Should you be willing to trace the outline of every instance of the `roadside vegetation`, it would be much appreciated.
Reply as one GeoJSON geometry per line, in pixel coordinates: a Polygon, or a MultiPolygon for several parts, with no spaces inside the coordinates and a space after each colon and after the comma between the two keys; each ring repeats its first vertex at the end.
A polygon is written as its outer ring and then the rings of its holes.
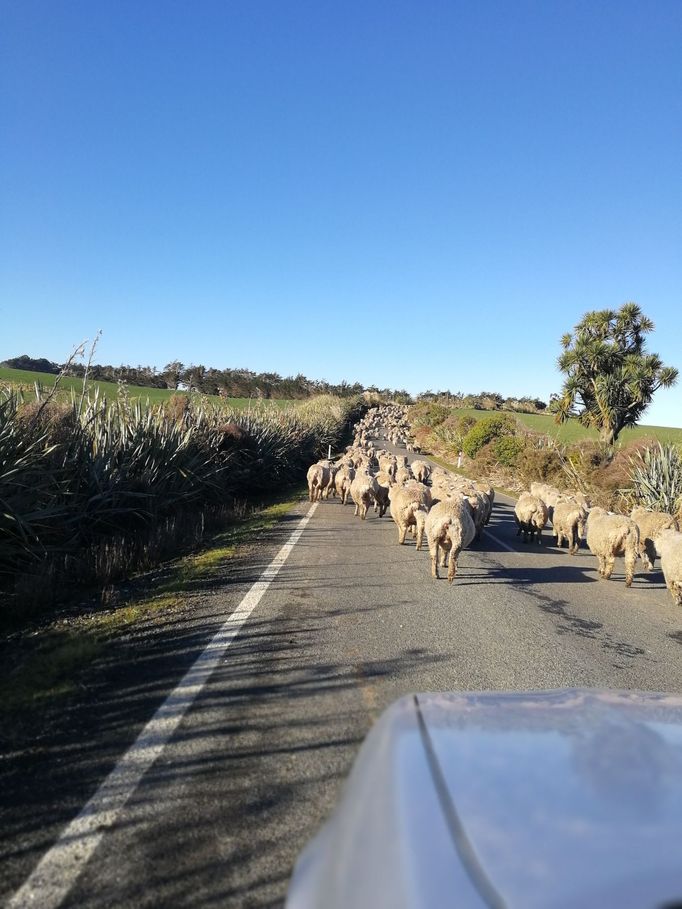
{"type": "Polygon", "coordinates": [[[197,396],[176,396],[161,404],[146,408],[123,392],[110,401],[98,393],[64,402],[48,397],[28,399],[11,389],[0,394],[0,501],[0,619],[8,623],[21,622],[34,613],[50,607],[79,587],[103,588],[185,550],[190,550],[231,521],[240,502],[257,501],[302,480],[308,463],[340,444],[349,426],[365,408],[363,400],[322,397],[284,408],[264,406],[244,411],[197,396]]]}
{"type": "Polygon", "coordinates": [[[126,588],[106,588],[104,602],[98,596],[75,606],[71,605],[52,618],[10,636],[5,645],[0,676],[0,717],[4,719],[1,744],[10,744],[32,731],[44,713],[78,691],[81,680],[90,668],[106,651],[115,636],[125,633],[134,626],[180,610],[189,602],[194,591],[221,580],[232,562],[245,556],[264,532],[270,529],[295,506],[304,493],[304,486],[296,486],[274,497],[269,504],[255,507],[242,503],[233,514],[230,526],[206,539],[200,552],[191,553],[163,566],[162,578],[145,575],[126,588]]]}

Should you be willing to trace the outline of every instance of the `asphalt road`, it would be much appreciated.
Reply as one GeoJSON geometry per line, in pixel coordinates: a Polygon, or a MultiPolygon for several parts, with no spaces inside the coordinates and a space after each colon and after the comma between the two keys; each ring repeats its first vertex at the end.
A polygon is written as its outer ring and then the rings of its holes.
{"type": "MultiPolygon", "coordinates": [[[[510,503],[501,496],[483,539],[461,555],[455,584],[431,579],[428,550],[416,552],[413,541],[401,547],[389,514],[380,520],[372,511],[364,523],[337,500],[321,502],[282,568],[158,758],[143,777],[116,823],[108,830],[62,904],[69,907],[172,906],[268,907],[281,905],[294,859],[331,809],[362,738],[383,708],[407,691],[513,689],[591,686],[682,692],[682,614],[672,603],[659,571],[637,574],[632,589],[625,588],[621,563],[609,582],[598,579],[595,560],[584,548],[574,557],[551,546],[523,545],[516,536],[510,503]]],[[[309,507],[304,503],[264,543],[251,564],[228,576],[223,587],[201,592],[202,608],[139,642],[137,659],[110,669],[88,735],[76,728],[26,758],[5,785],[6,806],[2,815],[2,894],[9,897],[96,788],[224,618],[239,602],[309,507]]]]}

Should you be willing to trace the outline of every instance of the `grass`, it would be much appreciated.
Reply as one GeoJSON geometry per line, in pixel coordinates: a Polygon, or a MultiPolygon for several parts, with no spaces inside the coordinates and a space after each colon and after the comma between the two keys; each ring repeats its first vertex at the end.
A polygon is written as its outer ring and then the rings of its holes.
{"type": "Polygon", "coordinates": [[[170,577],[161,585],[155,586],[155,595],[141,595],[116,608],[68,619],[61,619],[13,644],[11,666],[4,665],[0,685],[0,714],[5,730],[2,737],[11,740],[29,725],[37,713],[48,706],[75,693],[83,674],[105,650],[108,640],[116,633],[142,620],[183,605],[184,597],[200,582],[218,580],[228,561],[244,553],[245,548],[256,541],[259,535],[273,527],[300,499],[304,490],[300,487],[286,492],[282,497],[250,513],[213,538],[208,548],[179,560],[171,565],[170,577]]]}
{"type": "MultiPolygon", "coordinates": [[[[487,411],[470,408],[456,408],[457,414],[462,416],[467,415],[479,419],[498,413],[509,413],[513,416],[523,425],[536,432],[554,437],[560,442],[569,444],[584,439],[599,439],[598,431],[583,426],[575,419],[557,425],[552,414],[531,414],[502,411],[487,411]]],[[[624,430],[619,437],[619,443],[624,445],[639,438],[652,437],[662,442],[682,443],[682,428],[652,426],[648,425],[639,425],[631,429],[624,430]]]]}
{"type": "MultiPolygon", "coordinates": [[[[42,392],[48,392],[53,387],[56,376],[44,373],[0,367],[0,384],[4,383],[19,388],[32,395],[37,382],[42,392]]],[[[137,400],[147,401],[151,404],[157,404],[166,401],[174,394],[188,394],[168,389],[128,385],[127,390],[130,401],[137,400]]],[[[82,393],[83,383],[81,378],[63,377],[60,382],[58,397],[70,397],[72,393],[78,396],[82,393]]],[[[119,387],[117,383],[102,381],[88,381],[87,390],[93,394],[96,388],[110,400],[118,395],[119,387]]],[[[236,398],[221,398],[217,396],[205,396],[210,400],[228,403],[236,409],[246,409],[258,405],[262,399],[236,398]]],[[[271,399],[264,403],[282,408],[296,402],[282,399],[271,399]]]]}

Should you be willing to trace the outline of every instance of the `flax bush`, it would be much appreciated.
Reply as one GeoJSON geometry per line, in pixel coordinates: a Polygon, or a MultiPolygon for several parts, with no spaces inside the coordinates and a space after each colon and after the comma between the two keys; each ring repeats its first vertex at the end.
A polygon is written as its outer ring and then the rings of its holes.
{"type": "Polygon", "coordinates": [[[248,411],[235,411],[197,397],[181,409],[130,403],[124,390],[113,402],[96,395],[64,405],[38,398],[28,403],[19,395],[6,389],[0,396],[0,604],[15,606],[47,588],[53,592],[61,579],[72,579],[75,574],[96,582],[124,576],[139,567],[145,567],[187,539],[196,543],[210,517],[224,513],[235,501],[253,497],[303,478],[310,463],[341,441],[350,423],[362,413],[363,402],[326,396],[283,410],[259,405],[248,411]]]}

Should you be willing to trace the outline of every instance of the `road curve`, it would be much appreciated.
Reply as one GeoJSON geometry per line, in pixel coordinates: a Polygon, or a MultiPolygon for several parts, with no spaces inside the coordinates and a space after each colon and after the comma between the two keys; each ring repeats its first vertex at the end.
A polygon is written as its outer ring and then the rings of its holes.
{"type": "MultiPolygon", "coordinates": [[[[659,572],[637,574],[632,589],[625,588],[621,563],[609,582],[598,579],[595,559],[583,548],[575,558],[550,546],[523,545],[516,536],[510,501],[499,496],[488,530],[473,548],[462,553],[455,583],[431,579],[428,551],[416,552],[413,541],[399,547],[394,523],[371,512],[363,523],[336,500],[321,502],[287,560],[151,769],[145,774],[116,824],[109,830],[63,902],[63,906],[279,906],[295,856],[329,812],[364,734],[384,707],[407,691],[545,688],[567,685],[682,691],[682,613],[674,607],[659,572]]],[[[13,892],[60,830],[57,821],[37,835],[40,804],[32,803],[6,852],[5,894],[13,892]]],[[[214,602],[227,614],[257,574],[231,581],[214,602]]],[[[193,653],[209,636],[210,622],[204,631],[193,629],[193,653]]],[[[79,756],[65,755],[77,770],[79,756]]],[[[165,694],[149,679],[159,699],[165,694]]]]}

